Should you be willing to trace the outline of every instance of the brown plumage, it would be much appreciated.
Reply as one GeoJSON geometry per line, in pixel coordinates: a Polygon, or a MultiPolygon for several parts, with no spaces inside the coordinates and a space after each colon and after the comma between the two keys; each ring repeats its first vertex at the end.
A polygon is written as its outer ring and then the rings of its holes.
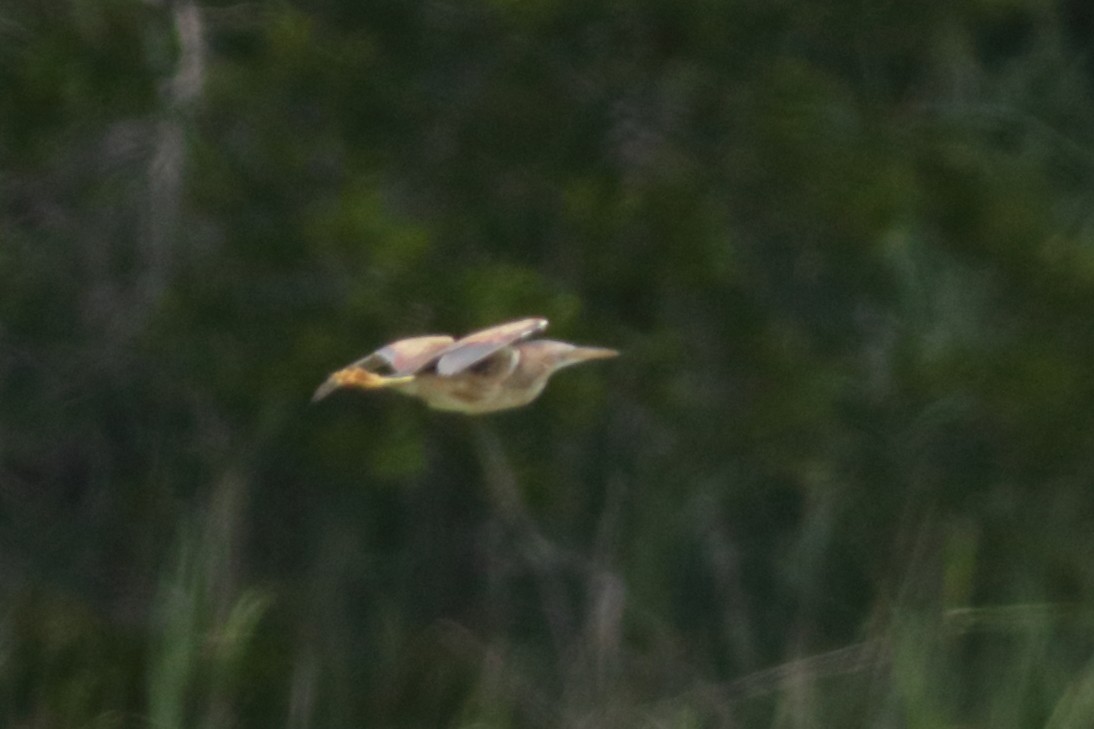
{"type": "Polygon", "coordinates": [[[458,340],[446,335],[423,336],[396,341],[334,373],[316,391],[313,400],[319,400],[343,386],[367,389],[389,388],[406,395],[419,398],[433,409],[479,414],[523,406],[539,396],[552,374],[562,368],[585,361],[617,356],[618,352],[612,349],[578,346],[554,340],[528,340],[547,327],[547,319],[531,318],[499,325],[470,334],[458,340]]]}

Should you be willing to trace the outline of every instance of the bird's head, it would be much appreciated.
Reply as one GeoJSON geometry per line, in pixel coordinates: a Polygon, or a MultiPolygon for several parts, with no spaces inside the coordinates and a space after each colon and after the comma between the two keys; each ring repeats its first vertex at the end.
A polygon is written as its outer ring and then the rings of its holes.
{"type": "Polygon", "coordinates": [[[519,349],[523,363],[539,365],[550,374],[566,367],[588,361],[615,357],[620,354],[617,350],[606,348],[581,346],[553,340],[534,340],[519,344],[519,349]]]}

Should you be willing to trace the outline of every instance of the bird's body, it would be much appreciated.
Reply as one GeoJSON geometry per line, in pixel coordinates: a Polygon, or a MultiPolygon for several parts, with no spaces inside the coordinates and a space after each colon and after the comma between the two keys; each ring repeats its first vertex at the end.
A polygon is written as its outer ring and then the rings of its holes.
{"type": "Polygon", "coordinates": [[[546,319],[534,318],[512,322],[476,332],[458,340],[446,335],[435,335],[399,340],[332,374],[316,392],[313,399],[317,400],[342,387],[369,389],[387,388],[422,400],[431,408],[468,414],[481,414],[523,406],[540,396],[553,372],[579,362],[618,356],[618,351],[596,347],[584,347],[551,340],[527,340],[547,327],[546,319]]]}

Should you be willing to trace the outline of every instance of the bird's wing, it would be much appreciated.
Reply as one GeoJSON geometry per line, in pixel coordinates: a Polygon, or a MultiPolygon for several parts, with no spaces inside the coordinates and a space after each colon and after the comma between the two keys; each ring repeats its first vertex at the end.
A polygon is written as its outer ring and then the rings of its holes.
{"type": "Polygon", "coordinates": [[[450,376],[461,372],[492,355],[502,349],[546,329],[548,322],[544,318],[529,318],[503,324],[469,334],[450,345],[439,356],[436,367],[438,374],[442,376],[450,376]]]}
{"type": "Polygon", "coordinates": [[[449,335],[429,335],[400,340],[386,345],[352,365],[371,371],[376,371],[385,367],[390,368],[392,376],[401,376],[415,374],[430,364],[455,341],[449,335]]]}

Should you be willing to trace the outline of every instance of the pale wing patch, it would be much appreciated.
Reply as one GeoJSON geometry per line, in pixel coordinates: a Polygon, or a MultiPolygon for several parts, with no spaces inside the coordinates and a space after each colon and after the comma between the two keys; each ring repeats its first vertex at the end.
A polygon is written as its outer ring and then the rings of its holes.
{"type": "Polygon", "coordinates": [[[530,318],[503,324],[469,334],[452,344],[439,354],[436,367],[438,374],[442,376],[450,376],[463,371],[504,348],[529,337],[545,329],[548,323],[544,318],[530,318]]]}
{"type": "Polygon", "coordinates": [[[454,339],[447,335],[430,335],[400,340],[387,345],[355,363],[356,366],[372,371],[380,369],[385,366],[390,367],[394,376],[414,374],[431,364],[446,348],[453,344],[454,339]]]}

